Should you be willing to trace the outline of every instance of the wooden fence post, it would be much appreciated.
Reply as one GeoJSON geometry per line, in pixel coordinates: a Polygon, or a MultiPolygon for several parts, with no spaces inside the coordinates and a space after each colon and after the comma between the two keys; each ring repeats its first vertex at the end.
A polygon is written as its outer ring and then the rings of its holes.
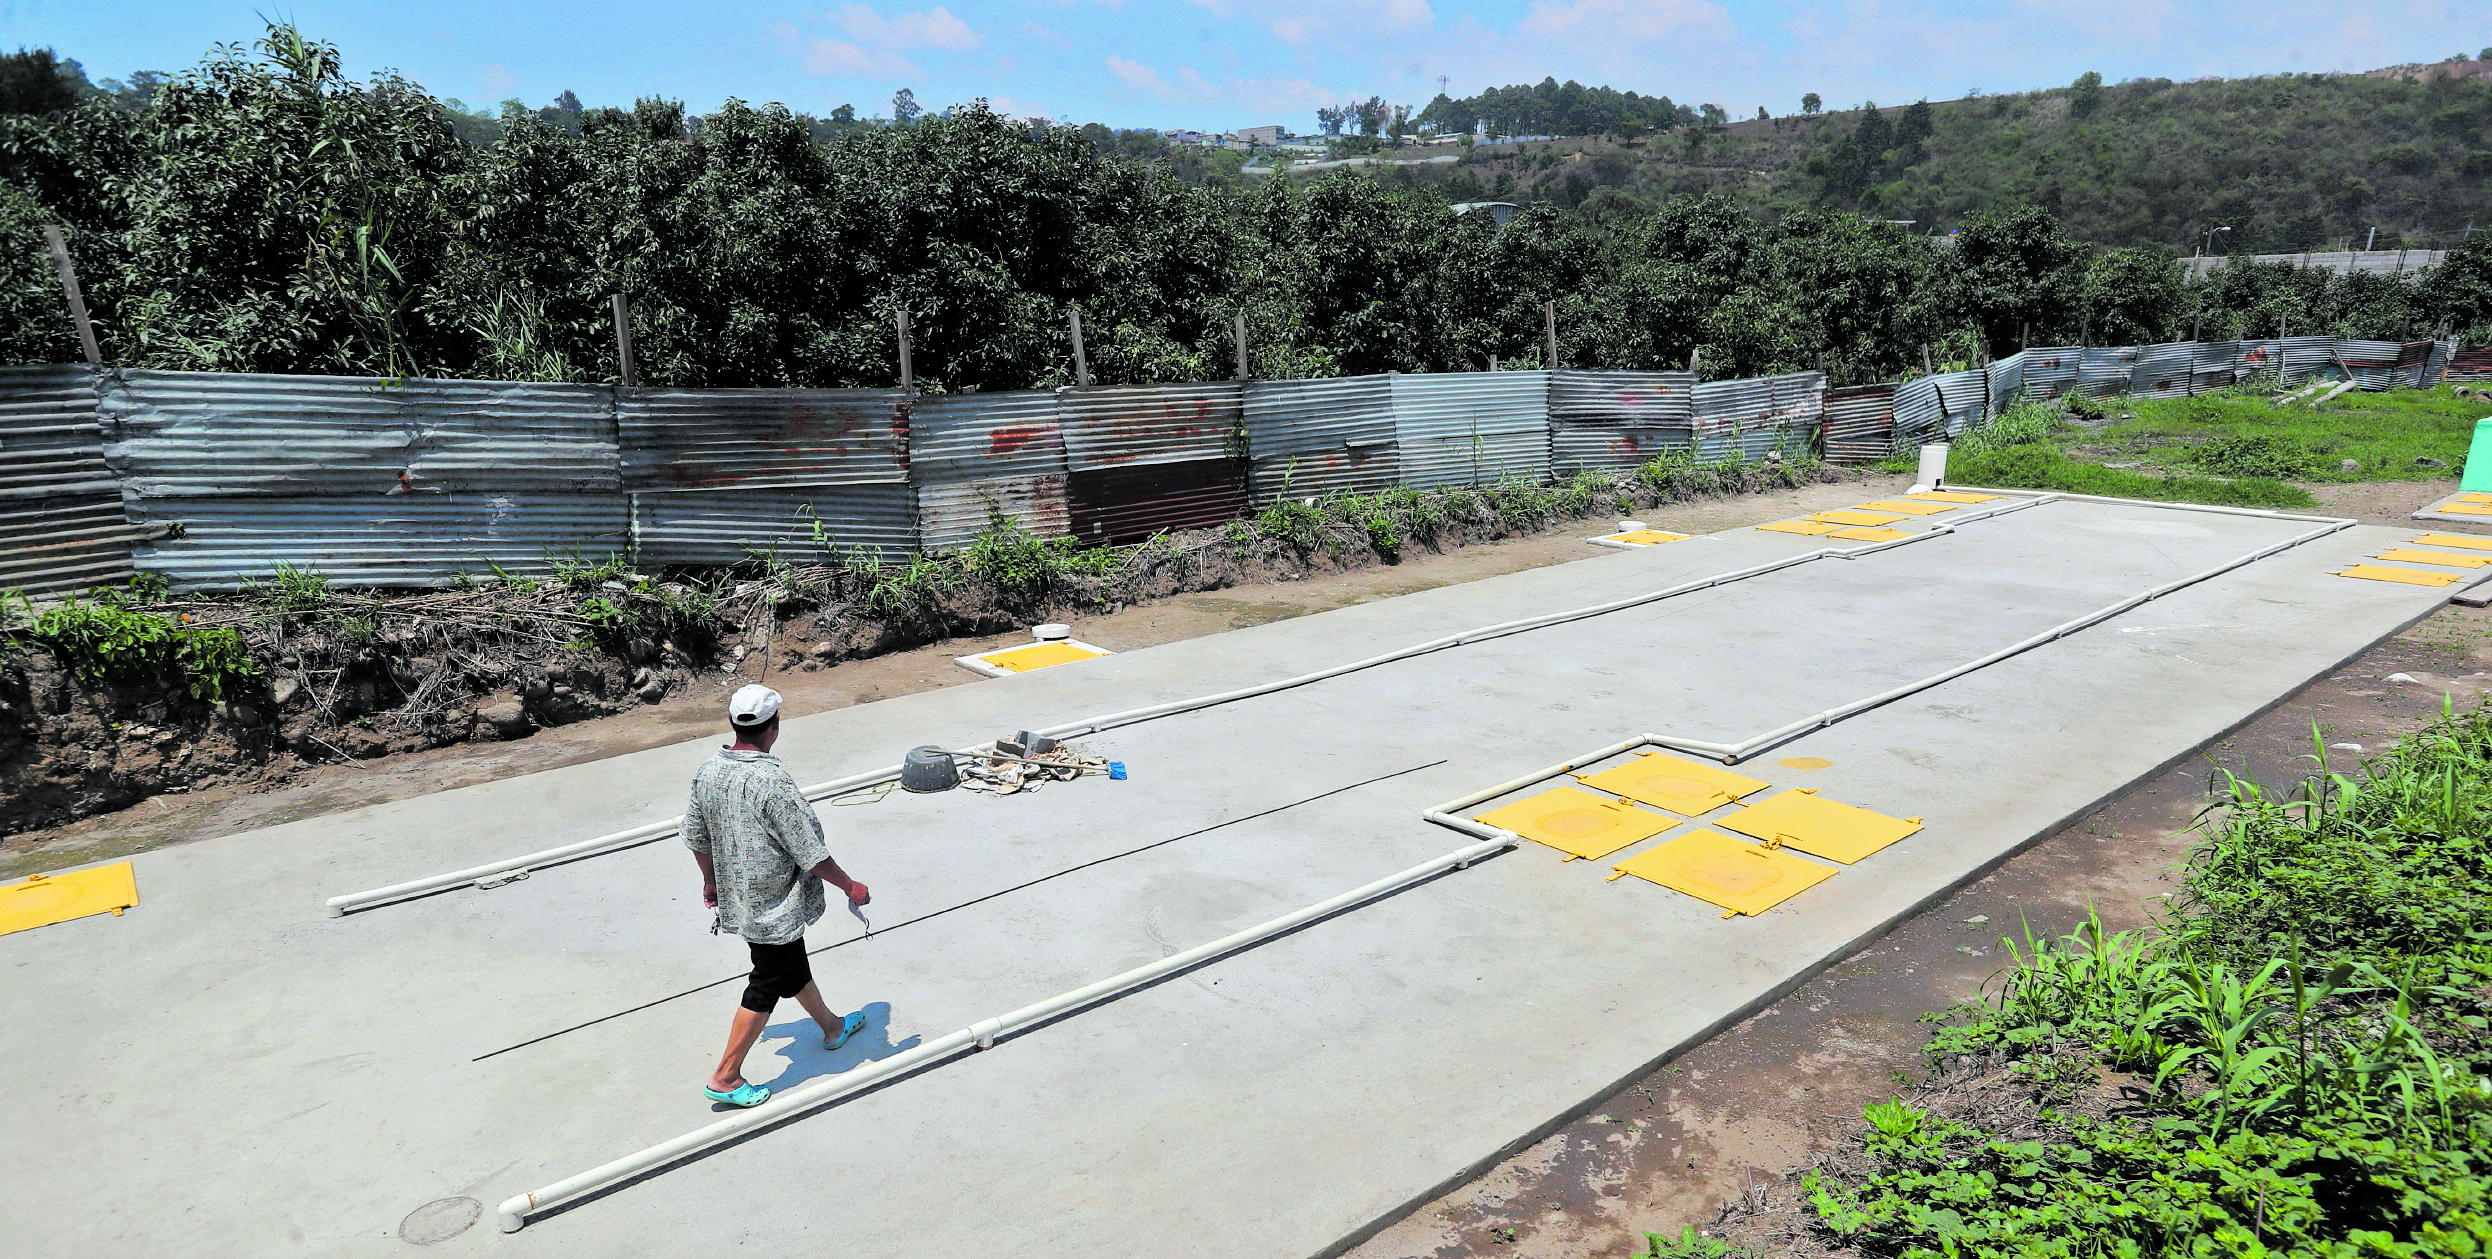
{"type": "Polygon", "coordinates": [[[1090,387],[1091,380],[1087,362],[1080,314],[1077,308],[1069,308],[1068,313],[1075,366],[1077,387],[1090,387]]]}
{"type": "Polygon", "coordinates": [[[1544,304],[1545,327],[1547,346],[1547,367],[1553,371],[1558,367],[1558,343],[1555,316],[1555,304],[1553,300],[1544,304]]]}
{"type": "Polygon", "coordinates": [[[910,319],[905,309],[895,310],[895,320],[901,389],[904,394],[914,394],[910,319]]]}
{"type": "Polygon", "coordinates": [[[47,225],[43,228],[86,361],[92,365],[101,365],[100,351],[61,228],[55,225],[47,225]]]}
{"type": "Polygon", "coordinates": [[[618,292],[611,297],[619,365],[619,378],[624,388],[637,387],[628,301],[623,293],[618,292]]]}
{"type": "Polygon", "coordinates": [[[1249,363],[1247,343],[1247,321],[1245,316],[1241,314],[1235,318],[1235,338],[1237,358],[1236,379],[1243,381],[1249,379],[1249,363]]]}

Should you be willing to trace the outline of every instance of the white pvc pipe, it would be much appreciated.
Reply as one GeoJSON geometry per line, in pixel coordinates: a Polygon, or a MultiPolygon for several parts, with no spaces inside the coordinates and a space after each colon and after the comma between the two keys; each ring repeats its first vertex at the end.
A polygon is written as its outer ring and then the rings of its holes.
{"type": "MultiPolygon", "coordinates": [[[[1961,524],[2047,503],[2052,496],[2042,494],[1975,511],[1908,538],[1849,547],[1827,547],[1727,573],[1605,603],[1484,626],[1314,672],[1194,698],[1173,701],[1056,725],[1036,731],[1048,737],[1065,739],[1278,692],[1437,651],[1601,615],[1699,591],[1823,559],[1851,559],[1954,532],[1961,524]]],[[[635,844],[672,834],[680,827],[681,817],[461,870],[327,899],[328,916],[341,916],[350,909],[471,883],[498,875],[635,844]]],[[[814,801],[899,778],[898,765],[803,788],[804,796],[814,801]]]]}
{"type": "Polygon", "coordinates": [[[1511,833],[1495,832],[1499,837],[1472,844],[1379,880],[1192,949],[977,1023],[889,1057],[795,1087],[756,1107],[736,1112],[707,1126],[502,1202],[498,1210],[501,1231],[518,1232],[529,1216],[654,1169],[730,1138],[801,1115],[866,1085],[932,1063],[968,1048],[990,1048],[998,1037],[1129,990],[1272,937],[1440,873],[1469,865],[1519,843],[1511,833]]]}

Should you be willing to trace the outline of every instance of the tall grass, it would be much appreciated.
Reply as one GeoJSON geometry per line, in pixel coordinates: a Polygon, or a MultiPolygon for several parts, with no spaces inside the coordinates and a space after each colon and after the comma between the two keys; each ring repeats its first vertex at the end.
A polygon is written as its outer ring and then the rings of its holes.
{"type": "Polygon", "coordinates": [[[2010,964],[1993,995],[1965,1007],[1928,1045],[1934,1061],[2003,1063],[2031,1089],[2033,1130],[2006,1134],[1887,1101],[1864,1115],[1873,1172],[1853,1182],[1813,1173],[1809,1185],[1820,1226],[1834,1239],[1873,1255],[2483,1255],[2492,1244],[2492,1108],[2492,885],[2484,839],[2492,824],[2492,712],[2452,713],[2350,773],[2329,764],[2321,743],[2308,779],[2281,793],[2226,774],[2207,811],[2174,913],[2156,929],[2108,934],[2097,917],[2063,939],[2005,939],[2010,964]],[[2109,1114],[2071,1107],[2106,1078],[2124,1083],[2130,1100],[2109,1114]]]}

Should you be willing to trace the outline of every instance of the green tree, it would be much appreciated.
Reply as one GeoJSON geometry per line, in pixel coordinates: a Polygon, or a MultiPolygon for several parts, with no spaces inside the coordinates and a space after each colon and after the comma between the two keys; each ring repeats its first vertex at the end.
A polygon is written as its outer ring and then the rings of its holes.
{"type": "Polygon", "coordinates": [[[2004,354],[2028,344],[2050,345],[2071,343],[2078,333],[2082,286],[2089,262],[2089,250],[2064,236],[2057,218],[2041,208],[2031,206],[1975,214],[1960,228],[1944,269],[1948,304],[1955,317],[1968,321],[1993,353],[2004,354]]]}
{"type": "Polygon", "coordinates": [[[1822,97],[1817,93],[1812,91],[1804,94],[1801,101],[1802,114],[1814,115],[1819,112],[1822,105],[1822,97]]]}
{"type": "Polygon", "coordinates": [[[2156,249],[2127,245],[2096,256],[2087,269],[2083,283],[2082,298],[2089,327],[2087,345],[2143,345],[2177,340],[2182,333],[2181,319],[2189,304],[2178,263],[2156,249]]]}
{"type": "Polygon", "coordinates": [[[2069,108],[2070,116],[2079,119],[2089,119],[2097,110],[2101,103],[2103,79],[2098,72],[2089,70],[2080,75],[2072,84],[2069,108]]]}
{"type": "Polygon", "coordinates": [[[913,89],[904,87],[895,92],[892,101],[892,115],[894,123],[904,126],[910,124],[923,112],[914,95],[913,89]]]}
{"type": "Polygon", "coordinates": [[[28,50],[21,48],[18,52],[0,55],[0,114],[45,114],[72,108],[92,92],[77,62],[59,59],[50,48],[28,50]]]}

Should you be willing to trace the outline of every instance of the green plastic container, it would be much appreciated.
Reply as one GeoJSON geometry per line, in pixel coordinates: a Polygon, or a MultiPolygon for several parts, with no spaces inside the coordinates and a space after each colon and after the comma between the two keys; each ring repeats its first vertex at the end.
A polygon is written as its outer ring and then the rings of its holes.
{"type": "Polygon", "coordinates": [[[2462,471],[2461,490],[2469,492],[2492,492],[2492,417],[2478,420],[2472,435],[2469,452],[2462,471]]]}

